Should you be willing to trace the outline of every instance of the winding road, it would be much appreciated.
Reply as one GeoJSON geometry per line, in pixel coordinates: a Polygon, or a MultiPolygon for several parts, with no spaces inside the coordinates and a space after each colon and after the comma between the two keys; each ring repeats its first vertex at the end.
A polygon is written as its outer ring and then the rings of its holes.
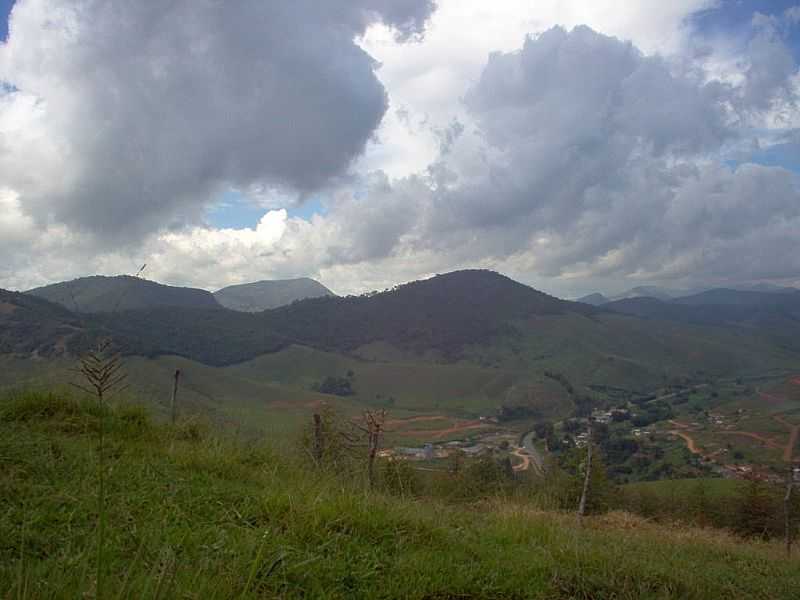
{"type": "Polygon", "coordinates": [[[535,446],[534,441],[535,435],[535,431],[530,431],[523,437],[522,444],[522,449],[525,450],[530,461],[530,464],[537,472],[542,473],[544,472],[544,460],[539,450],[535,446]]]}

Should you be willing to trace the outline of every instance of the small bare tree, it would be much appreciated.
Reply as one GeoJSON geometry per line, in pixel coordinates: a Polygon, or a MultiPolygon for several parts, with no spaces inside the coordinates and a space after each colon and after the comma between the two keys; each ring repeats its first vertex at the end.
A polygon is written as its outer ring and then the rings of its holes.
{"type": "Polygon", "coordinates": [[[386,411],[365,411],[359,419],[347,419],[339,417],[331,409],[320,414],[316,413],[312,415],[311,428],[304,433],[303,445],[317,466],[327,464],[341,470],[348,470],[348,464],[360,472],[366,455],[369,486],[373,490],[375,483],[375,462],[385,430],[386,411]]]}
{"type": "Polygon", "coordinates": [[[363,415],[363,425],[357,425],[367,435],[367,468],[368,480],[370,489],[374,489],[374,465],[376,457],[380,447],[380,443],[384,432],[384,428],[386,417],[386,411],[383,409],[379,411],[365,411],[363,415]]]}
{"type": "Polygon", "coordinates": [[[80,359],[78,370],[83,379],[83,383],[72,383],[75,387],[96,398],[98,403],[99,413],[98,449],[98,531],[96,576],[97,594],[98,598],[102,596],[102,572],[105,522],[105,485],[104,440],[106,403],[112,395],[124,389],[127,376],[122,369],[121,355],[113,351],[112,340],[105,339],[98,342],[95,348],[85,353],[80,359]]]}

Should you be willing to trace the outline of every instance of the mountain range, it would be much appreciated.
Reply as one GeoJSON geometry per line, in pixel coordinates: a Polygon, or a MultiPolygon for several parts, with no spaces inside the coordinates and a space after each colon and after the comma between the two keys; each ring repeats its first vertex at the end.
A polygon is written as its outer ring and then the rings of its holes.
{"type": "Polygon", "coordinates": [[[98,338],[111,336],[125,354],[150,357],[177,355],[209,365],[232,365],[295,346],[371,360],[411,360],[454,364],[460,362],[516,370],[559,368],[584,381],[606,379],[640,386],[666,369],[685,374],[699,367],[718,372],[761,368],[767,363],[782,363],[800,347],[800,292],[780,294],[719,289],[668,302],[649,297],[620,300],[599,307],[557,299],[492,271],[460,271],[402,285],[388,291],[353,297],[322,296],[255,313],[225,309],[207,292],[115,277],[115,281],[131,288],[122,298],[101,292],[107,278],[86,278],[95,287],[58,284],[23,294],[2,291],[0,346],[3,352],[44,356],[80,353],[98,338]],[[73,299],[81,311],[67,309],[73,299]],[[85,307],[101,307],[94,313],[85,307]]]}

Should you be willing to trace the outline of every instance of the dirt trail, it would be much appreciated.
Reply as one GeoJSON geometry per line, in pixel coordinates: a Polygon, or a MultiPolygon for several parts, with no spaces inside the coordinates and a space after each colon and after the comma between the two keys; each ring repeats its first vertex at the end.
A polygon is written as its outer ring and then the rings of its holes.
{"type": "Polygon", "coordinates": [[[521,459],[523,463],[512,466],[514,471],[525,471],[530,468],[531,464],[530,456],[522,452],[524,448],[515,448],[511,454],[521,459]]]}
{"type": "Polygon", "coordinates": [[[694,439],[689,435],[682,431],[676,430],[672,430],[668,433],[681,437],[685,441],[690,452],[693,454],[702,456],[703,454],[702,450],[697,446],[694,439]]]}
{"type": "Polygon", "coordinates": [[[783,457],[785,461],[790,462],[794,459],[794,449],[796,448],[798,439],[800,436],[800,425],[795,425],[792,429],[789,440],[785,448],[783,457]]]}
{"type": "Polygon", "coordinates": [[[395,419],[387,420],[386,423],[387,426],[403,425],[408,423],[437,421],[444,420],[448,420],[448,418],[442,415],[434,415],[432,416],[423,416],[411,417],[403,419],[395,419]]]}
{"type": "Polygon", "coordinates": [[[789,439],[784,449],[783,458],[786,462],[791,462],[794,457],[794,451],[797,446],[798,438],[800,438],[800,424],[794,424],[787,421],[781,416],[774,416],[773,418],[778,422],[785,426],[789,427],[790,431],[789,439]]]}

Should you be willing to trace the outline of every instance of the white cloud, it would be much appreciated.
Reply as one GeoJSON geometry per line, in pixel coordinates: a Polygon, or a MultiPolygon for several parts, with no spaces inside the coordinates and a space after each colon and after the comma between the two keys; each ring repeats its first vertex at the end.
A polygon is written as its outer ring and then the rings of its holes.
{"type": "Polygon", "coordinates": [[[712,3],[703,0],[615,2],[509,0],[492,6],[476,0],[441,0],[422,42],[414,40],[431,9],[430,2],[376,0],[325,4],[302,2],[281,4],[280,26],[257,21],[264,3],[246,2],[229,14],[215,13],[216,2],[176,3],[175,14],[149,26],[150,6],[127,2],[73,4],[60,0],[23,0],[16,10],[11,42],[0,50],[0,72],[21,90],[0,98],[0,176],[10,191],[0,197],[0,233],[15,241],[0,245],[14,255],[0,273],[0,287],[25,287],[84,274],[130,272],[147,262],[146,276],[169,283],[213,288],[254,279],[311,275],[342,294],[386,287],[400,281],[468,266],[494,267],[551,292],[571,293],[605,282],[666,282],[798,279],[800,263],[792,249],[800,223],[797,176],[781,168],[743,164],[734,170],[721,164],[721,155],[782,139],[776,128],[800,122],[795,103],[800,77],[777,27],[761,21],[740,55],[724,44],[701,53],[685,27],[685,16],[712,3]],[[201,224],[207,199],[232,186],[269,211],[252,229],[217,229],[201,224]],[[307,220],[289,217],[284,209],[317,185],[326,187],[326,213],[307,220]],[[48,14],[59,16],[56,33],[42,30],[48,14]],[[283,84],[291,89],[282,100],[268,93],[283,84]],[[373,133],[377,136],[362,159],[358,155],[373,133]],[[125,244],[124,233],[139,236],[137,244],[125,244]],[[392,32],[375,24],[380,19],[394,26],[392,32]],[[287,28],[308,36],[282,36],[287,28]]]}

